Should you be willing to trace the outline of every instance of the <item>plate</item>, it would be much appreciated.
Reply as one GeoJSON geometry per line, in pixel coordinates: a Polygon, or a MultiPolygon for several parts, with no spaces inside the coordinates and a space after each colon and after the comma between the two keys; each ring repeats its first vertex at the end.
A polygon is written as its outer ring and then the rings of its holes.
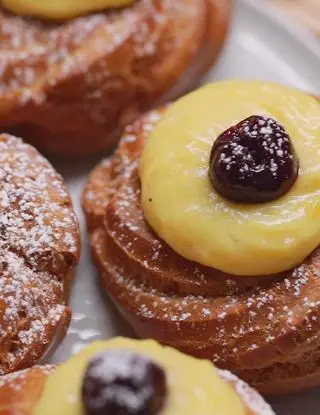
{"type": "MultiPolygon", "coordinates": [[[[320,52],[319,45],[311,38],[301,32],[297,32],[290,26],[283,24],[285,19],[279,14],[275,16],[263,1],[256,0],[241,0],[237,3],[233,27],[228,44],[217,66],[211,70],[205,80],[207,82],[226,78],[259,79],[276,81],[291,85],[307,91],[320,92],[320,79],[319,75],[320,61],[320,52]]],[[[55,160],[53,162],[58,171],[64,176],[72,195],[81,226],[83,243],[81,260],[74,283],[71,302],[73,310],[73,318],[67,337],[57,350],[51,362],[61,362],[90,342],[101,338],[105,339],[117,335],[133,336],[133,332],[116,311],[100,287],[95,270],[91,263],[85,231],[85,224],[80,205],[80,196],[89,172],[93,167],[104,155],[84,161],[76,161],[72,163],[55,160]]],[[[316,415],[320,406],[320,394],[315,391],[311,391],[288,398],[282,397],[271,401],[278,415],[316,415]]]]}

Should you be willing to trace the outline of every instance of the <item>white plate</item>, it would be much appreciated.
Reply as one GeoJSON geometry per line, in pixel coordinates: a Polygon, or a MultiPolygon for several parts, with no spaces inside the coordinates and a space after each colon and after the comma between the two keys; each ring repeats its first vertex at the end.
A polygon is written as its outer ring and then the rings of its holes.
{"type": "MultiPolygon", "coordinates": [[[[320,51],[317,45],[311,38],[307,40],[301,33],[296,34],[292,28],[283,26],[281,17],[274,18],[272,13],[266,10],[262,2],[255,0],[241,0],[238,5],[234,25],[228,46],[219,63],[210,73],[206,80],[212,80],[230,78],[252,78],[277,81],[292,85],[307,91],[320,92],[320,51]]],[[[68,335],[54,356],[53,361],[58,362],[63,361],[86,344],[98,338],[106,338],[116,335],[132,335],[132,331],[114,309],[101,290],[97,281],[96,273],[91,263],[85,233],[85,226],[79,202],[82,189],[89,172],[99,159],[90,159],[85,163],[81,162],[69,163],[65,165],[61,162],[54,163],[57,168],[65,177],[70,188],[81,224],[83,239],[83,247],[82,258],[74,284],[72,297],[73,319],[68,335]]],[[[320,394],[316,392],[308,392],[288,398],[276,398],[272,402],[279,415],[319,415],[320,394]]]]}

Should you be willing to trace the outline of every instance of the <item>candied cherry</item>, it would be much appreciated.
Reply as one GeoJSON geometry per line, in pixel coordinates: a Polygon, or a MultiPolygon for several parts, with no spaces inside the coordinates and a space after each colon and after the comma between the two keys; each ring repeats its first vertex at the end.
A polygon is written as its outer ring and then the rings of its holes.
{"type": "Polygon", "coordinates": [[[275,120],[267,117],[254,115],[233,126],[221,134],[214,143],[211,152],[209,170],[209,178],[214,189],[224,197],[234,202],[249,203],[263,203],[277,199],[286,194],[292,187],[297,179],[299,171],[299,161],[290,138],[284,127],[275,120]]]}
{"type": "Polygon", "coordinates": [[[96,355],[89,363],[86,369],[83,381],[82,390],[82,394],[86,415],[152,415],[158,413],[163,407],[167,394],[167,386],[165,373],[161,367],[149,358],[138,354],[128,350],[110,350],[103,353],[96,355]]]}

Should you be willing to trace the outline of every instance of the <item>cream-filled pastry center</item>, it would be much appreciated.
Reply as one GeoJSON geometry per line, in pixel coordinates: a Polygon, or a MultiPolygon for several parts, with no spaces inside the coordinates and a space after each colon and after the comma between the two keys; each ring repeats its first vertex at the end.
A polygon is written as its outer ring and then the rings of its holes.
{"type": "Polygon", "coordinates": [[[145,218],[157,234],[181,256],[207,266],[235,275],[268,275],[290,269],[301,263],[320,243],[320,107],[317,101],[311,97],[288,87],[266,82],[226,81],[203,87],[179,100],[167,110],[147,141],[141,160],[140,173],[142,192],[142,202],[145,218]],[[292,187],[282,196],[268,203],[236,203],[224,197],[211,186],[208,173],[210,155],[213,144],[219,135],[252,115],[273,120],[281,125],[290,137],[299,161],[299,175],[292,187]]]}
{"type": "Polygon", "coordinates": [[[32,414],[37,415],[57,415],[81,415],[85,413],[81,395],[82,384],[85,371],[90,359],[99,353],[109,350],[129,350],[150,358],[164,370],[167,378],[167,398],[164,406],[159,414],[164,415],[193,415],[197,413],[208,415],[216,413],[220,415],[246,415],[246,410],[240,398],[230,385],[220,378],[219,374],[211,362],[197,359],[183,354],[174,349],[161,346],[152,340],[140,341],[120,338],[116,338],[105,342],[97,342],[82,351],[57,369],[48,379],[44,392],[40,401],[32,414]]]}

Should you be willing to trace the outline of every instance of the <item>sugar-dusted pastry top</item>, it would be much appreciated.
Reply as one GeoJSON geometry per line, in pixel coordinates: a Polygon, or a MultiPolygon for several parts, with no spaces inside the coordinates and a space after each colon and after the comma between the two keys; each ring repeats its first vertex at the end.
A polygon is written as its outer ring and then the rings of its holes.
{"type": "Polygon", "coordinates": [[[320,259],[320,248],[316,249],[305,262],[292,270],[273,276],[259,277],[239,277],[187,260],[173,250],[153,232],[144,219],[141,201],[138,161],[144,146],[163,113],[163,108],[147,114],[127,127],[115,154],[101,162],[91,174],[83,198],[83,204],[88,222],[91,244],[103,286],[136,331],[143,338],[151,337],[191,354],[214,361],[219,366],[227,368],[264,393],[269,394],[290,393],[319,384],[319,368],[316,363],[319,355],[320,289],[319,269],[320,259]]]}
{"type": "MultiPolygon", "coordinates": [[[[181,256],[207,266],[235,275],[269,275],[290,269],[301,263],[320,244],[320,106],[315,99],[290,88],[267,82],[226,81],[207,86],[179,100],[168,109],[148,139],[141,159],[140,174],[142,189],[142,203],[145,217],[158,236],[167,242],[181,256]],[[265,181],[259,184],[267,189],[270,183],[284,180],[285,190],[272,196],[276,200],[250,203],[249,193],[244,193],[248,203],[231,200],[234,189],[227,189],[223,181],[230,172],[247,178],[246,174],[252,168],[255,176],[265,181]],[[224,173],[217,182],[216,189],[210,180],[211,163],[217,138],[221,141],[225,154],[220,150],[219,166],[224,165],[224,173]],[[260,140],[258,152],[245,146],[248,141],[260,140]],[[224,189],[218,189],[222,182],[224,189]]],[[[238,192],[243,190],[237,181],[235,188],[238,192]]],[[[259,194],[259,185],[255,196],[259,194]]]]}
{"type": "Polygon", "coordinates": [[[70,319],[71,311],[66,305],[73,271],[80,257],[80,238],[77,220],[72,207],[72,203],[62,178],[53,168],[50,163],[32,147],[16,137],[6,134],[0,134],[0,305],[0,376],[32,365],[38,362],[51,345],[62,338],[70,319]]]}
{"type": "Polygon", "coordinates": [[[32,414],[37,415],[65,415],[79,415],[84,413],[83,395],[92,406],[99,406],[104,398],[98,397],[97,390],[97,381],[104,392],[103,396],[108,398],[108,409],[112,403],[132,407],[132,413],[140,413],[137,409],[146,403],[146,397],[150,393],[158,398],[162,395],[162,402],[157,402],[157,413],[165,415],[212,414],[216,413],[220,415],[246,415],[247,411],[245,404],[229,383],[223,380],[211,362],[187,356],[174,349],[161,346],[152,340],[140,341],[120,338],[116,338],[105,342],[97,342],[82,351],[56,370],[48,379],[42,398],[32,414]],[[150,389],[150,362],[154,363],[153,371],[156,367],[156,383],[152,384],[153,390],[150,389]],[[88,362],[92,359],[98,359],[98,365],[91,367],[90,378],[88,376],[88,362]],[[88,395],[93,391],[95,396],[90,402],[88,395]],[[136,393],[131,394],[131,388],[136,389],[136,393]],[[162,392],[156,389],[160,387],[162,392]]]}
{"type": "MultiPolygon", "coordinates": [[[[44,19],[35,19],[8,12],[5,7],[0,7],[0,40],[1,60],[0,83],[0,128],[4,131],[13,130],[45,153],[65,155],[86,155],[108,148],[113,148],[119,136],[117,131],[165,96],[177,96],[192,86],[206,71],[213,62],[223,43],[231,12],[231,3],[218,0],[136,0],[128,7],[88,14],[79,18],[49,22],[44,19]]],[[[46,4],[44,0],[37,4],[46,4]]]]}
{"type": "Polygon", "coordinates": [[[134,0],[44,0],[1,0],[0,3],[9,10],[19,15],[38,17],[45,19],[66,19],[108,8],[120,8],[132,4],[134,0]]]}

